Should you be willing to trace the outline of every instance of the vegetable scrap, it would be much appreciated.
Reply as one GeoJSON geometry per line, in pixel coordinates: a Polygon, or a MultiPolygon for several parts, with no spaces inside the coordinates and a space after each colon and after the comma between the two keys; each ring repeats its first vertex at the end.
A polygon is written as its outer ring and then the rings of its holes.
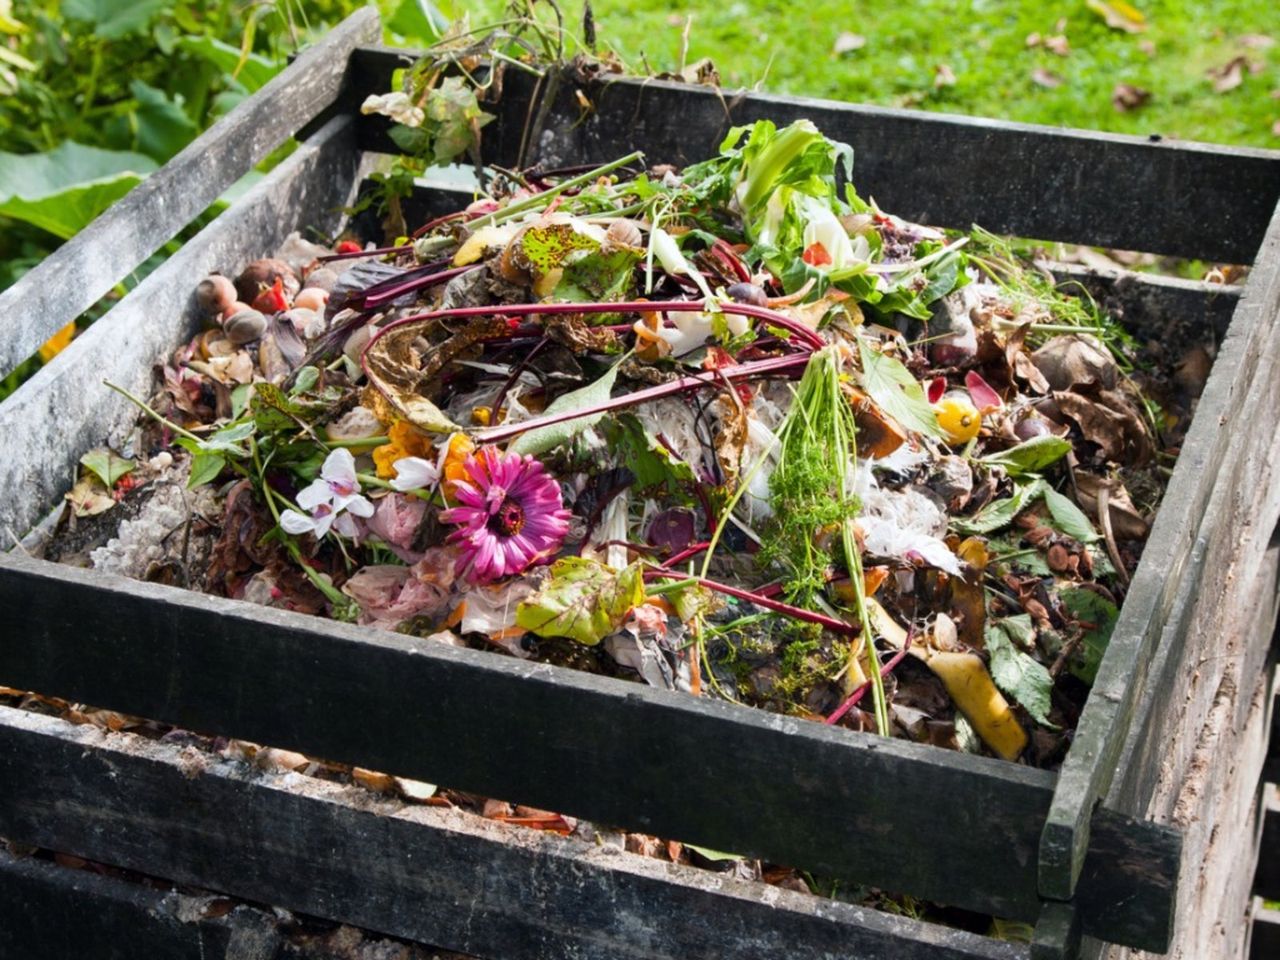
{"type": "Polygon", "coordinates": [[[494,171],[486,195],[386,247],[290,241],[235,277],[209,276],[194,291],[208,327],[161,362],[159,388],[147,400],[130,455],[94,450],[69,498],[70,523],[101,523],[119,499],[136,503],[115,539],[77,555],[101,566],[231,597],[591,671],[850,728],[1051,767],[1060,761],[1102,657],[1195,399],[1195,384],[1152,366],[1142,347],[1083,293],[1064,289],[1005,241],[977,228],[963,234],[906,222],[856,194],[852,151],[802,120],[780,129],[766,120],[730,132],[717,156],[681,169],[647,166],[636,152],[588,171],[494,171]],[[174,488],[187,513],[174,524],[174,488]]]}

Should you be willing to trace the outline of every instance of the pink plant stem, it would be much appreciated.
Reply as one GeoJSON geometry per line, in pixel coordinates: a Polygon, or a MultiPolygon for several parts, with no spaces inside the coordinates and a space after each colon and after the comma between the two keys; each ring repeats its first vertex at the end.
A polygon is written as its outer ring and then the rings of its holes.
{"type": "Polygon", "coordinates": [[[809,361],[808,354],[792,354],[780,357],[723,367],[716,370],[689,376],[615,397],[587,409],[575,410],[534,418],[515,424],[506,424],[475,432],[472,437],[480,444],[501,442],[533,429],[640,404],[707,386],[719,386],[721,378],[733,380],[801,370],[809,361]]]}
{"type": "Polygon", "coordinates": [[[323,263],[353,259],[358,259],[379,256],[411,250],[412,244],[407,245],[384,247],[345,253],[330,254],[316,258],[318,262],[323,263]]]}
{"type": "Polygon", "coordinates": [[[710,546],[710,542],[708,541],[691,545],[662,562],[662,566],[669,568],[676,564],[681,563],[703,552],[710,546]]]}
{"type": "MultiPolygon", "coordinates": [[[[435,318],[457,318],[491,316],[518,316],[584,313],[629,313],[698,312],[707,309],[703,300],[673,300],[669,301],[651,301],[513,304],[456,308],[411,315],[386,326],[379,337],[404,324],[435,318]]],[[[748,304],[726,303],[719,306],[726,313],[752,317],[787,331],[809,348],[821,349],[826,342],[812,329],[776,311],[748,304]]]]}
{"type": "Polygon", "coordinates": [[[387,303],[391,302],[408,293],[445,283],[459,276],[476,269],[480,269],[483,265],[468,265],[407,279],[394,286],[389,286],[370,295],[367,290],[363,300],[363,309],[374,310],[387,303]]]}
{"type": "Polygon", "coordinates": [[[751,273],[733,248],[723,238],[717,238],[710,249],[723,262],[728,265],[740,282],[751,282],[751,273]]]}
{"type": "Polygon", "coordinates": [[[847,635],[855,635],[860,631],[857,626],[835,618],[767,598],[753,592],[700,577],[688,577],[677,571],[653,569],[645,571],[645,579],[661,578],[693,581],[706,589],[749,602],[766,609],[802,620],[815,623],[835,632],[847,635]]]}
{"type": "MultiPolygon", "coordinates": [[[[872,681],[866,681],[854,690],[852,694],[834,711],[823,720],[824,724],[833,725],[839,722],[853,707],[857,705],[872,685],[872,681]]],[[[910,649],[914,632],[914,626],[908,633],[902,649],[893,655],[880,669],[881,678],[887,675],[905,656],[910,649]]]]}

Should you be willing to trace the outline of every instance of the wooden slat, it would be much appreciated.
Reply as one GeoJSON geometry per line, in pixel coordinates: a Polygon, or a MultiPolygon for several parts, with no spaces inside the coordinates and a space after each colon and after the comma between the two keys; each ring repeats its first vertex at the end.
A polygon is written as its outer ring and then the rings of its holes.
{"type": "Polygon", "coordinates": [[[239,906],[223,917],[205,918],[200,913],[210,899],[165,891],[94,872],[63,867],[47,861],[14,857],[0,848],[0,956],[37,960],[66,960],[80,957],[95,960],[138,960],[143,957],[170,960],[268,960],[276,956],[280,939],[274,919],[251,907],[239,906]]]}
{"type": "Polygon", "coordinates": [[[1060,283],[1070,292],[1077,283],[1097,300],[1101,308],[1123,323],[1127,331],[1141,341],[1156,340],[1165,344],[1190,346],[1194,344],[1222,340],[1241,296],[1242,286],[1214,284],[1155,274],[1124,270],[1105,272],[1095,271],[1083,265],[1044,261],[1042,265],[1051,270],[1060,283]]]}
{"type": "Polygon", "coordinates": [[[252,259],[274,252],[289,233],[305,225],[336,226],[339,208],[350,201],[360,159],[352,144],[350,117],[335,118],[147,278],[124,299],[0,405],[0,434],[4,440],[4,457],[0,459],[0,490],[16,492],[0,499],[0,544],[8,548],[70,488],[79,455],[107,440],[118,442],[131,431],[138,412],[128,402],[102,385],[105,378],[141,395],[151,391],[153,365],[199,327],[191,300],[195,284],[213,269],[233,274],[252,259]]]}
{"type": "Polygon", "coordinates": [[[725,958],[787,957],[802,960],[1026,960],[1027,948],[846,904],[624,853],[620,850],[501,825],[453,810],[403,805],[348,786],[296,775],[254,774],[244,766],[127,734],[112,735],[36,714],[0,707],[0,833],[36,844],[56,843],[72,853],[178,881],[496,960],[639,960],[713,955],[725,958]]]}
{"type": "MultiPolygon", "coordinates": [[[[975,221],[998,233],[1251,264],[1280,194],[1280,153],[1047,127],[793,97],[739,92],[629,77],[579,85],[570,78],[563,82],[542,136],[534,138],[537,158],[549,164],[603,162],[637,149],[646,150],[649,161],[685,164],[713,156],[729,127],[767,117],[781,124],[808,117],[829,137],[851,143],[856,153],[854,180],[862,196],[873,196],[882,208],[917,221],[964,228],[975,221]],[[580,88],[593,107],[585,112],[575,94],[580,88]]],[[[488,159],[516,163],[535,77],[507,70],[498,121],[485,129],[483,147],[488,159]]],[[[354,83],[362,93],[391,90],[391,72],[406,62],[405,52],[373,48],[353,54],[354,83]]],[[[385,119],[363,118],[365,148],[390,150],[385,119]]]]}
{"type": "Polygon", "coordinates": [[[1269,909],[1259,900],[1255,900],[1251,920],[1252,927],[1249,960],[1274,960],[1280,956],[1280,910],[1269,909]]]}
{"type": "Polygon", "coordinates": [[[1253,892],[1259,897],[1272,901],[1280,901],[1280,795],[1275,784],[1269,783],[1264,786],[1262,802],[1263,824],[1258,854],[1258,864],[1254,879],[1253,892]]]}
{"type": "Polygon", "coordinates": [[[1179,595],[1178,591],[1217,478],[1244,464],[1239,453],[1254,427],[1247,417],[1247,401],[1260,363],[1277,349],[1273,333],[1280,308],[1280,213],[1277,209],[1204,392],[1144,551],[1144,561],[1136,572],[1069,752],[1061,771],[1041,845],[1039,883],[1044,897],[1065,900],[1073,895],[1088,846],[1089,818],[1096,802],[1110,786],[1132,722],[1146,688],[1146,678],[1157,642],[1179,595]]]}
{"type": "Polygon", "coordinates": [[[245,100],[6,291],[0,293],[0,377],[31,356],[48,337],[83,312],[210,205],[227,188],[265,156],[333,103],[342,87],[349,54],[356,45],[376,39],[380,25],[375,7],[365,7],[352,14],[254,95],[245,100]]]}
{"type": "Polygon", "coordinates": [[[1030,960],[1075,960],[1079,951],[1082,937],[1079,914],[1074,904],[1050,901],[1045,904],[1036,926],[1030,950],[1030,960]]]}
{"type": "MultiPolygon", "coordinates": [[[[1035,848],[1054,785],[1051,773],[905,742],[884,739],[586,674],[86,571],[10,554],[0,556],[0,603],[15,641],[0,643],[0,683],[146,716],[205,733],[236,736],[713,847],[726,849],[1001,916],[1035,920],[1041,906],[1035,892],[1035,848]]],[[[1168,937],[1180,842],[1176,831],[1103,813],[1090,857],[1090,883],[1079,899],[1083,928],[1117,941],[1158,947],[1168,937]],[[1110,910],[1116,901],[1129,905],[1121,916],[1110,910]]]]}

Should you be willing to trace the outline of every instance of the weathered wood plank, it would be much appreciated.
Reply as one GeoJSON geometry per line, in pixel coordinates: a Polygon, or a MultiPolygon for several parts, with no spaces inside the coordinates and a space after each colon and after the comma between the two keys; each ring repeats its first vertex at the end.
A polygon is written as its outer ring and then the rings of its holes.
{"type": "Polygon", "coordinates": [[[1153,651],[1177,599],[1182,577],[1220,470],[1225,476],[1245,462],[1239,454],[1254,424],[1247,418],[1249,393],[1261,362],[1278,348],[1273,332],[1280,309],[1280,208],[1276,212],[1201,400],[1135,576],[1059,778],[1040,848],[1040,893],[1050,899],[1071,899],[1088,844],[1088,821],[1094,805],[1110,786],[1132,722],[1143,695],[1153,651]]]}
{"type": "Polygon", "coordinates": [[[150,392],[153,364],[199,327],[192,300],[195,283],[210,271],[234,272],[254,258],[273,252],[291,231],[307,224],[336,227],[339,208],[350,201],[361,157],[353,147],[351,118],[335,118],[145,280],[124,299],[0,405],[0,433],[4,438],[5,456],[0,459],[0,490],[23,492],[0,500],[0,543],[10,546],[70,488],[79,455],[104,441],[120,442],[136,421],[136,408],[101,385],[104,378],[140,394],[150,392]]]}
{"type": "Polygon", "coordinates": [[[1280,910],[1268,909],[1260,899],[1254,901],[1251,917],[1251,935],[1249,960],[1273,960],[1280,955],[1280,910]]]}
{"type": "Polygon", "coordinates": [[[1140,340],[1155,340],[1168,344],[1186,345],[1221,340],[1225,335],[1243,289],[1236,285],[1214,284],[1134,271],[1098,272],[1081,264],[1041,261],[1042,265],[1051,270],[1060,283],[1080,285],[1094,297],[1102,308],[1124,324],[1127,330],[1140,340]]]}
{"type": "Polygon", "coordinates": [[[86,857],[389,934],[499,960],[616,960],[702,956],[712,942],[717,958],[785,956],[799,960],[1026,960],[1025,947],[829,900],[624,853],[620,849],[508,827],[450,809],[402,805],[351,787],[303,776],[255,774],[242,765],[126,734],[111,734],[4,707],[0,712],[0,832],[32,844],[52,843],[86,857]]]}
{"type": "MultiPolygon", "coordinates": [[[[742,92],[634,78],[579,83],[566,77],[542,134],[532,139],[536,158],[550,164],[604,162],[636,149],[646,150],[650,162],[690,163],[713,156],[729,127],[767,117],[781,124],[808,117],[830,137],[851,143],[856,151],[855,181],[862,196],[874,196],[883,208],[921,222],[966,228],[975,221],[998,233],[1251,264],[1280,194],[1280,153],[1047,127],[821,100],[742,92]],[[585,112],[577,98],[580,89],[592,107],[585,112]]],[[[489,160],[517,163],[535,78],[507,70],[502,103],[488,108],[500,117],[484,131],[483,149],[489,160]]],[[[354,84],[364,93],[390,90],[391,72],[407,60],[405,52],[371,48],[353,54],[354,84]]],[[[394,150],[385,136],[386,121],[362,118],[362,144],[368,149],[394,150]]]]}
{"type": "MultiPolygon", "coordinates": [[[[205,733],[236,736],[713,847],[736,851],[996,915],[1034,920],[1041,906],[1034,889],[1036,843],[1052,792],[1053,776],[1047,772],[833,728],[586,674],[86,571],[10,554],[0,556],[0,607],[11,610],[12,641],[0,643],[0,682],[160,720],[205,733]],[[945,816],[934,813],[938,796],[948,797],[945,816]]],[[[1168,928],[1180,844],[1174,831],[1105,813],[1100,820],[1090,868],[1096,878],[1079,898],[1084,928],[1121,942],[1160,943],[1168,928]],[[1128,901],[1131,910],[1098,926],[1094,922],[1114,901],[1128,901]]]]}
{"type": "Polygon", "coordinates": [[[1271,901],[1280,901],[1280,796],[1274,783],[1268,783],[1263,788],[1262,805],[1263,821],[1261,837],[1258,851],[1257,870],[1254,877],[1253,892],[1258,896],[1271,901]]]}
{"type": "Polygon", "coordinates": [[[1079,913],[1074,904],[1055,901],[1050,901],[1045,904],[1036,926],[1030,950],[1031,960],[1076,960],[1082,937],[1079,913]]]}
{"type": "Polygon", "coordinates": [[[14,857],[0,848],[0,956],[39,960],[64,960],[81,957],[96,960],[138,960],[145,957],[167,960],[269,960],[276,955],[280,939],[274,920],[254,908],[239,906],[220,918],[203,918],[200,910],[211,899],[164,891],[86,870],[69,869],[47,861],[14,857]]]}
{"type": "Polygon", "coordinates": [[[377,9],[367,6],[353,13],[253,96],[246,99],[162,167],[0,295],[0,377],[31,356],[48,337],[84,311],[210,205],[227,188],[265,156],[333,103],[343,85],[351,50],[379,36],[377,9]]]}

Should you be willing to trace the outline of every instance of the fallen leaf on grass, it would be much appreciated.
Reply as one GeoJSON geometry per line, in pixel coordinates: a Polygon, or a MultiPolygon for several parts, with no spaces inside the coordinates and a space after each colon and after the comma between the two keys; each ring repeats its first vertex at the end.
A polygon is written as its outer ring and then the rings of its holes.
{"type": "Polygon", "coordinates": [[[1280,137],[1280,120],[1278,120],[1273,123],[1271,130],[1273,136],[1280,137]]]}
{"type": "Polygon", "coordinates": [[[1142,107],[1151,99],[1152,93],[1149,91],[1131,84],[1121,83],[1115,86],[1112,93],[1112,102],[1115,109],[1121,112],[1128,112],[1142,107]]]}
{"type": "Polygon", "coordinates": [[[1271,36],[1263,34],[1244,34],[1237,38],[1237,44],[1248,49],[1267,49],[1275,44],[1275,40],[1271,36]]]}
{"type": "Polygon", "coordinates": [[[1212,82],[1213,88],[1216,93],[1222,94],[1230,91],[1242,85],[1246,69],[1251,74],[1259,72],[1263,65],[1244,56],[1237,56],[1220,67],[1208,70],[1206,74],[1212,82]]]}
{"type": "Polygon", "coordinates": [[[1123,0],[1086,0],[1087,7],[1102,19],[1111,28],[1135,34],[1143,32],[1147,29],[1146,18],[1142,12],[1123,0]]]}
{"type": "Polygon", "coordinates": [[[1051,89],[1059,87],[1064,83],[1064,79],[1059,75],[1043,68],[1036,68],[1032,73],[1032,79],[1034,83],[1042,87],[1051,89]]]}
{"type": "Polygon", "coordinates": [[[933,84],[935,88],[939,88],[956,85],[957,80],[956,75],[950,66],[946,64],[939,64],[935,66],[935,74],[933,84]]]}
{"type": "Polygon", "coordinates": [[[1154,57],[1157,51],[1156,45],[1153,40],[1145,39],[1138,42],[1138,49],[1148,57],[1154,57]]]}
{"type": "Polygon", "coordinates": [[[1069,56],[1070,52],[1070,45],[1068,39],[1065,34],[1058,33],[1050,36],[1044,39],[1043,46],[1048,50],[1058,56],[1063,57],[1069,56]]]}
{"type": "Polygon", "coordinates": [[[832,51],[834,55],[839,56],[862,49],[867,43],[865,36],[846,31],[840,33],[836,39],[832,51]]]}

